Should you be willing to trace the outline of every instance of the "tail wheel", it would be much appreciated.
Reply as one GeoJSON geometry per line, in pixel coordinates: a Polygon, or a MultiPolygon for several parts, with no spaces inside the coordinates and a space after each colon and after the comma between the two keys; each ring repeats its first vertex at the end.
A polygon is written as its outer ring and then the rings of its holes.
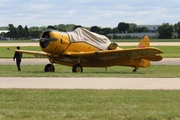
{"type": "Polygon", "coordinates": [[[73,66],[72,71],[73,72],[81,72],[82,74],[83,70],[83,69],[81,65],[79,64],[77,64],[73,66]]]}
{"type": "Polygon", "coordinates": [[[55,70],[54,66],[51,64],[47,64],[44,69],[44,72],[54,72],[55,70]]]}

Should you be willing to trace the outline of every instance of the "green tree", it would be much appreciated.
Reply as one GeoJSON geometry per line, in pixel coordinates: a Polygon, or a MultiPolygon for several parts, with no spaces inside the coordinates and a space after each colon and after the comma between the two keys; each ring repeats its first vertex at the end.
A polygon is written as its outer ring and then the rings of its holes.
{"type": "Polygon", "coordinates": [[[7,25],[9,26],[8,29],[10,31],[9,34],[10,39],[13,39],[11,38],[17,39],[18,37],[18,29],[13,26],[15,25],[12,24],[7,25]]]}
{"type": "Polygon", "coordinates": [[[92,26],[90,29],[91,32],[94,32],[99,34],[101,30],[101,28],[97,26],[92,26]]]}
{"type": "Polygon", "coordinates": [[[56,30],[55,26],[50,25],[46,28],[49,29],[51,29],[56,30]]]}
{"type": "Polygon", "coordinates": [[[29,30],[29,36],[32,38],[39,38],[42,32],[42,30],[38,27],[30,27],[29,30]]]}
{"type": "Polygon", "coordinates": [[[42,32],[47,30],[47,27],[46,26],[43,26],[39,27],[39,30],[42,31],[42,32]]]}
{"type": "Polygon", "coordinates": [[[65,24],[60,24],[56,26],[57,30],[60,31],[66,32],[67,31],[66,26],[65,24]]]}
{"type": "Polygon", "coordinates": [[[103,28],[101,29],[101,33],[104,35],[109,35],[107,34],[111,33],[111,28],[110,28],[106,27],[108,28],[103,28]]]}
{"type": "Polygon", "coordinates": [[[23,29],[22,25],[20,25],[18,26],[19,36],[21,38],[25,38],[26,36],[24,28],[23,29]]]}
{"type": "Polygon", "coordinates": [[[39,30],[34,30],[30,32],[30,34],[31,38],[39,38],[42,32],[39,30]]]}
{"type": "Polygon", "coordinates": [[[149,32],[148,28],[146,27],[138,27],[137,30],[137,32],[149,32]]]}
{"type": "Polygon", "coordinates": [[[70,31],[74,30],[75,24],[66,24],[66,30],[67,32],[70,31]]]}
{"type": "Polygon", "coordinates": [[[179,39],[180,37],[180,22],[179,22],[174,25],[174,29],[178,36],[179,39]]]}
{"type": "Polygon", "coordinates": [[[168,23],[163,23],[162,25],[158,27],[157,32],[158,30],[159,36],[157,36],[161,39],[171,39],[173,35],[173,28],[174,30],[173,25],[171,25],[168,23]]]}
{"type": "Polygon", "coordinates": [[[137,32],[137,24],[133,23],[130,23],[129,25],[129,29],[128,30],[127,29],[128,33],[133,33],[137,32]]]}
{"type": "Polygon", "coordinates": [[[117,27],[113,28],[112,27],[111,33],[119,33],[119,29],[118,31],[117,27]]]}
{"type": "Polygon", "coordinates": [[[120,33],[126,33],[126,32],[129,28],[129,23],[121,22],[118,24],[117,30],[118,29],[120,33]]]}
{"type": "Polygon", "coordinates": [[[29,30],[27,26],[27,24],[24,29],[25,33],[25,38],[28,38],[29,36],[29,30]]]}

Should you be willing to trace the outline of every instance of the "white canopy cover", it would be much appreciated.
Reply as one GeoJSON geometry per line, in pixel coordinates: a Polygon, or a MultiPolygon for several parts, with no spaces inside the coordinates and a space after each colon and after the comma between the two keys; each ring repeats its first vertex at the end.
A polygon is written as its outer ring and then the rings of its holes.
{"type": "Polygon", "coordinates": [[[106,36],[102,35],[92,32],[89,31],[83,28],[79,28],[75,29],[75,30],[71,32],[67,32],[70,38],[70,41],[73,42],[85,42],[94,46],[100,49],[101,50],[106,50],[111,43],[109,39],[106,36]]]}

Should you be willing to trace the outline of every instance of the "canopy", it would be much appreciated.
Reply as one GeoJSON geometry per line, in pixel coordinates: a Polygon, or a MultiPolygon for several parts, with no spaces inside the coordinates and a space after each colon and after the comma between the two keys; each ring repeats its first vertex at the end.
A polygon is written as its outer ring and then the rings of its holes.
{"type": "Polygon", "coordinates": [[[106,36],[102,35],[92,32],[89,31],[83,28],[79,28],[75,29],[75,30],[71,32],[67,32],[70,38],[70,41],[73,42],[85,42],[94,46],[100,49],[101,50],[106,50],[111,43],[109,39],[106,36]]]}

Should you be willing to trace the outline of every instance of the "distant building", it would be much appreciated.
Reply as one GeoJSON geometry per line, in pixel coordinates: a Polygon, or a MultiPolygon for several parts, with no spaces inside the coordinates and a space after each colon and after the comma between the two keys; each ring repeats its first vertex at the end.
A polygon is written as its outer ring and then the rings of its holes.
{"type": "Polygon", "coordinates": [[[156,37],[158,36],[158,33],[146,32],[142,32],[144,33],[119,33],[111,34],[113,33],[109,34],[107,34],[111,36],[114,35],[121,36],[122,37],[129,36],[134,37],[138,37],[142,38],[143,36],[156,37]]]}
{"type": "Polygon", "coordinates": [[[2,33],[6,33],[10,31],[8,30],[0,30],[0,35],[2,33]]]}
{"type": "Polygon", "coordinates": [[[153,33],[157,32],[157,30],[160,25],[137,25],[137,27],[144,27],[148,28],[149,31],[153,33]]]}
{"type": "MultiPolygon", "coordinates": [[[[137,37],[141,37],[141,38],[146,35],[150,37],[157,37],[158,35],[157,30],[160,25],[137,25],[137,27],[144,27],[149,28],[147,29],[151,32],[134,33],[115,33],[114,35],[125,37],[126,36],[137,37]]],[[[111,36],[114,34],[112,33],[111,34],[107,34],[111,36]]]]}
{"type": "Polygon", "coordinates": [[[0,30],[0,40],[9,40],[11,38],[7,38],[3,37],[3,34],[1,33],[6,33],[10,31],[8,30],[0,30]]]}

